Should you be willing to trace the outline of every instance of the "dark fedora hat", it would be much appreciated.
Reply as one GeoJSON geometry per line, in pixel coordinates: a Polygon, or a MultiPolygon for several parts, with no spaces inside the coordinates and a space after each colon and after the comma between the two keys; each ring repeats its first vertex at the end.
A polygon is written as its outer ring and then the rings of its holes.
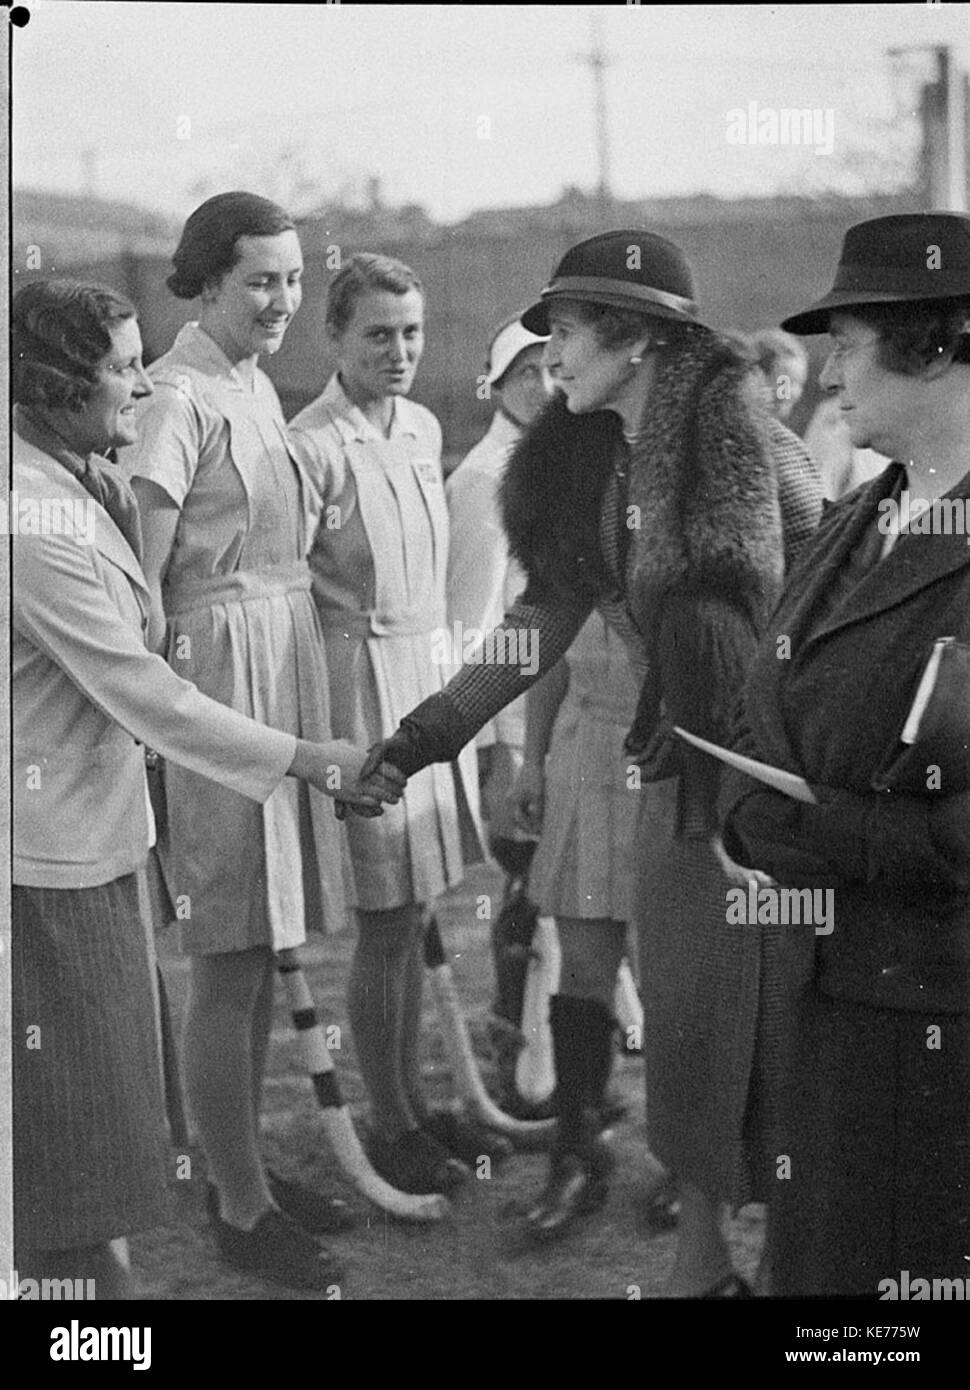
{"type": "Polygon", "coordinates": [[[557,266],[550,282],[541,292],[540,299],[523,314],[520,321],[528,331],[545,336],[549,334],[548,304],[551,300],[569,298],[627,309],[634,309],[667,318],[697,322],[692,271],[686,258],[677,246],[664,238],[642,230],[626,229],[603,233],[582,241],[568,251],[557,266]]]}
{"type": "Polygon", "coordinates": [[[855,224],[846,233],[832,291],[807,309],[784,320],[781,327],[796,334],[826,333],[831,312],[867,304],[921,301],[970,295],[970,215],[942,212],[892,215],[855,224]]]}

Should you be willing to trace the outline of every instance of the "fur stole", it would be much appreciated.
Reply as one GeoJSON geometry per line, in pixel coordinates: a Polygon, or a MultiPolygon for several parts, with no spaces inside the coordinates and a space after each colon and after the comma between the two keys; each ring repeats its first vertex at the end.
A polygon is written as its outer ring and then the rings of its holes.
{"type": "MultiPolygon", "coordinates": [[[[677,335],[663,352],[630,461],[627,521],[631,534],[622,591],[643,643],[649,667],[629,745],[631,751],[671,743],[660,727],[676,722],[722,742],[757,638],[780,592],[784,560],[777,482],[768,445],[767,425],[752,396],[748,366],[713,332],[699,326],[677,335]]],[[[514,450],[503,482],[502,509],[511,551],[539,591],[562,598],[600,599],[615,591],[599,539],[603,496],[621,435],[619,419],[612,411],[571,416],[562,398],[553,400],[514,450]]]]}
{"type": "MultiPolygon", "coordinates": [[[[749,368],[711,331],[698,327],[664,352],[641,424],[642,434],[631,461],[628,501],[631,532],[625,587],[627,601],[640,632],[648,635],[658,600],[667,594],[720,593],[736,600],[762,621],[776,598],[784,567],[776,480],[768,451],[766,430],[753,407],[745,379],[749,368]]],[[[513,451],[502,485],[503,518],[511,552],[534,583],[557,594],[599,598],[613,588],[600,542],[600,514],[611,465],[621,437],[619,418],[609,410],[574,416],[557,394],[513,451]]]]}
{"type": "Polygon", "coordinates": [[[579,416],[570,414],[561,393],[557,393],[514,447],[501,484],[500,501],[510,554],[521,564],[532,586],[561,598],[597,598],[613,587],[603,558],[599,533],[602,501],[611,470],[611,462],[622,436],[619,418],[612,412],[601,411],[579,416]]]}

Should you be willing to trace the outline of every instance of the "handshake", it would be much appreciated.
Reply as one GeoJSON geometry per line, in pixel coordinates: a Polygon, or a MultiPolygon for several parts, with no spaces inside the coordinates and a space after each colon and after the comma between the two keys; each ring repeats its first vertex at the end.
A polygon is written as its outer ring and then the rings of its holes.
{"type": "Polygon", "coordinates": [[[334,740],[321,744],[298,739],[296,752],[288,773],[307,781],[319,791],[335,799],[335,812],[339,820],[344,820],[349,811],[358,816],[369,818],[382,815],[384,804],[396,804],[403,794],[407,778],[391,763],[382,759],[382,743],[365,752],[346,740],[334,740]]]}

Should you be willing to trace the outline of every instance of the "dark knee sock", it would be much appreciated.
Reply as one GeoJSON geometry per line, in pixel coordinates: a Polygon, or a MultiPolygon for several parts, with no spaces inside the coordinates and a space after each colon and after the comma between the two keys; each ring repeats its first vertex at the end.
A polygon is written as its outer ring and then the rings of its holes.
{"type": "Polygon", "coordinates": [[[598,1113],[610,1071],[614,1022],[609,1010],[598,1000],[557,994],[550,1001],[550,1016],[557,1080],[556,1099],[559,1122],[556,1148],[562,1151],[575,1151],[582,1148],[592,1131],[598,1130],[598,1113]]]}

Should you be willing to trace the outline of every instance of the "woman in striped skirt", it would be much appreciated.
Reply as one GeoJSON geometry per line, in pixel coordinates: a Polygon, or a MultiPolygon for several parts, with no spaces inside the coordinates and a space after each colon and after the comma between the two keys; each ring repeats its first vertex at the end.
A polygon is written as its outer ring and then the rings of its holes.
{"type": "MultiPolygon", "coordinates": [[[[165,1216],[165,1129],[147,947],[137,880],[153,836],[145,773],[145,744],[254,803],[265,801],[290,773],[326,792],[335,764],[352,783],[364,758],[347,744],[314,744],[255,722],[203,695],[146,645],[154,616],[141,560],[141,527],[134,495],[107,452],[135,441],[134,404],[153,391],[141,363],[142,346],[133,304],[107,287],[70,281],[33,281],[19,290],[12,307],[14,493],[21,525],[13,547],[12,662],[14,835],[12,913],[12,1010],[14,1217],[17,1270],[23,1278],[83,1281],[78,1297],[128,1298],[132,1283],[112,1241],[160,1223],[165,1216]]],[[[322,1250],[314,1250],[314,1274],[323,1282],[333,1274],[322,1250]]],[[[360,806],[378,810],[376,797],[354,795],[360,806]]]]}

